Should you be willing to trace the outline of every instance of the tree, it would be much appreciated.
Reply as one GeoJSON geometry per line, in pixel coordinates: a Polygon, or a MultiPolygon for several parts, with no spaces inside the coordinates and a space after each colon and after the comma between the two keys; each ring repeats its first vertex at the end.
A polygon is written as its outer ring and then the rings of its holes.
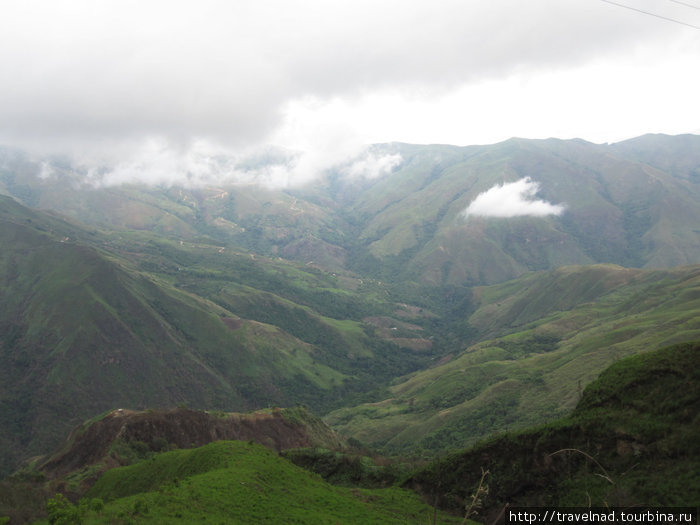
{"type": "Polygon", "coordinates": [[[82,523],[79,509],[68,500],[63,494],[57,493],[54,497],[49,499],[46,505],[49,523],[52,525],[74,525],[82,523]]]}

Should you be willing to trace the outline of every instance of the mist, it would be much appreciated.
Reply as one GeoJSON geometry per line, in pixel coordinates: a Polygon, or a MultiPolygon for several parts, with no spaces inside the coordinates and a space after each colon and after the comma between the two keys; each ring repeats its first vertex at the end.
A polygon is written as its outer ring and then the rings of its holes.
{"type": "Polygon", "coordinates": [[[246,185],[255,185],[271,189],[286,189],[297,188],[321,180],[331,171],[349,179],[373,179],[390,172],[403,161],[401,155],[393,153],[379,153],[368,147],[358,147],[344,150],[340,156],[335,151],[325,152],[321,150],[299,151],[272,146],[249,149],[235,154],[204,141],[195,142],[184,148],[176,148],[162,139],[152,138],[143,142],[124,154],[98,158],[88,156],[62,157],[58,161],[51,157],[33,157],[32,162],[40,179],[45,180],[64,175],[69,172],[71,180],[78,186],[100,188],[131,184],[165,187],[178,186],[190,189],[215,186],[246,185]]]}
{"type": "MultiPolygon", "coordinates": [[[[106,184],[139,180],[145,183],[198,184],[218,180],[255,180],[282,187],[312,181],[329,166],[346,165],[369,144],[391,142],[469,144],[495,143],[513,136],[532,138],[579,136],[588,140],[618,140],[651,132],[696,132],[700,114],[695,98],[700,86],[697,62],[700,40],[696,31],[599,2],[538,0],[532,2],[388,1],[329,2],[310,0],[225,2],[220,0],[128,2],[74,0],[61,3],[7,0],[0,21],[0,143],[40,155],[62,154],[106,184]],[[238,169],[247,157],[262,155],[272,147],[294,151],[293,161],[247,170],[238,169]],[[674,86],[674,96],[655,103],[670,84],[674,86]]],[[[689,20],[693,10],[669,3],[665,15],[689,20]]],[[[382,173],[374,161],[365,173],[382,173]]]]}

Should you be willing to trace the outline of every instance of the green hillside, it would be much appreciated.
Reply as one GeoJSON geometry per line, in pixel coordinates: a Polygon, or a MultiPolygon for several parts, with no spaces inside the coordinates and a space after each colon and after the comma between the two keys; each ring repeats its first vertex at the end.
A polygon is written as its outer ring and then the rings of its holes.
{"type": "MultiPolygon", "coordinates": [[[[618,156],[615,148],[578,141],[513,139],[493,146],[456,148],[403,145],[397,148],[404,160],[400,169],[379,181],[353,202],[352,213],[368,218],[360,235],[371,253],[400,274],[403,279],[416,279],[433,284],[483,284],[499,282],[529,271],[547,269],[568,264],[610,263],[639,267],[675,266],[698,262],[698,201],[700,189],[697,178],[635,160],[628,154],[618,156]],[[540,184],[540,197],[554,203],[563,203],[567,209],[560,217],[464,218],[461,214],[477,195],[498,184],[515,181],[528,176],[540,184]]],[[[698,136],[682,137],[683,147],[676,150],[680,158],[692,157],[698,146],[698,136]]],[[[655,151],[655,141],[649,140],[645,152],[655,151]]]]}
{"type": "MultiPolygon", "coordinates": [[[[433,510],[414,493],[400,488],[376,489],[358,489],[335,487],[259,445],[238,441],[220,441],[196,449],[167,452],[135,465],[109,470],[85,497],[83,523],[130,523],[137,519],[139,523],[190,523],[203,521],[219,523],[333,523],[346,524],[366,523],[387,524],[424,523],[433,516],[433,510]]],[[[440,512],[438,516],[441,523],[460,523],[461,519],[440,512]]]]}
{"type": "MultiPolygon", "coordinates": [[[[506,506],[569,506],[588,507],[698,506],[700,451],[696,437],[700,422],[699,369],[700,345],[693,341],[619,360],[587,387],[572,414],[544,425],[492,437],[467,450],[445,455],[407,477],[400,488],[372,489],[333,486],[253,442],[219,441],[197,448],[152,454],[130,466],[107,470],[75,506],[59,495],[48,501],[47,510],[54,519],[60,516],[80,516],[84,523],[178,523],[215,519],[228,523],[456,523],[473,502],[472,517],[490,524],[506,506]],[[426,500],[453,514],[444,514],[425,504],[426,500]],[[417,491],[423,499],[406,489],[417,491]]],[[[308,456],[308,452],[291,450],[289,456],[308,456]]]]}
{"type": "MultiPolygon", "coordinates": [[[[402,161],[381,177],[348,176],[340,165],[306,186],[281,190],[246,184],[196,188],[132,185],[106,187],[66,159],[38,158],[0,146],[0,477],[20,469],[30,498],[36,471],[39,456],[51,453],[84,420],[121,409],[137,419],[150,409],[162,415],[188,407],[212,420],[230,412],[303,406],[356,444],[423,460],[467,447],[495,433],[517,431],[572,414],[587,387],[608,367],[625,358],[700,339],[700,135],[649,135],[616,144],[593,144],[580,140],[511,140],[487,146],[384,144],[371,146],[372,155],[399,155],[402,161]],[[540,186],[536,198],[565,207],[561,215],[495,217],[465,216],[464,210],[484,191],[528,177],[540,186]]],[[[311,451],[294,456],[300,463],[345,462],[343,454],[311,451]]],[[[114,495],[106,507],[116,510],[124,496],[133,510],[137,495],[114,495]]],[[[169,513],[185,493],[171,485],[174,498],[162,508],[169,513]]],[[[188,443],[162,438],[182,448],[207,442],[197,438],[188,443]]],[[[368,509],[385,495],[359,498],[368,509]]],[[[143,503],[158,509],[157,488],[143,503]]],[[[138,438],[153,452],[160,450],[154,440],[138,438]]],[[[235,433],[218,438],[247,440],[235,433]]]]}
{"type": "Polygon", "coordinates": [[[462,509],[477,487],[483,471],[487,471],[488,494],[482,494],[482,515],[488,523],[507,504],[512,506],[617,507],[660,506],[697,507],[700,503],[700,449],[697,434],[700,427],[700,345],[696,342],[673,346],[621,360],[603,372],[598,379],[587,387],[574,412],[569,416],[540,427],[509,433],[487,440],[468,450],[444,457],[413,477],[406,485],[417,488],[427,496],[437,498],[443,508],[462,509]]]}
{"type": "Polygon", "coordinates": [[[675,136],[659,134],[648,134],[611,145],[615,154],[632,160],[639,161],[672,174],[677,177],[696,181],[700,175],[700,151],[697,147],[697,136],[688,134],[675,136]]]}
{"type": "Polygon", "coordinates": [[[75,502],[85,494],[105,472],[116,467],[129,465],[144,461],[149,465],[154,456],[168,450],[192,449],[223,440],[238,440],[261,444],[278,454],[289,449],[343,451],[347,445],[329,427],[303,407],[285,409],[275,408],[244,413],[231,413],[220,411],[200,411],[184,408],[162,410],[149,408],[143,411],[115,409],[94,417],[76,426],[60,447],[47,456],[33,459],[29,464],[0,483],[0,517],[9,515],[11,524],[31,523],[46,515],[47,500],[56,493],[61,493],[75,502]]]}
{"type": "Polygon", "coordinates": [[[220,253],[220,247],[198,243],[183,245],[143,234],[87,232],[80,227],[22,207],[7,198],[0,199],[0,284],[3,294],[0,303],[0,354],[5,365],[0,371],[1,472],[8,473],[22,457],[48,452],[77,422],[118,405],[126,408],[169,407],[184,403],[194,407],[230,411],[275,405],[292,406],[301,402],[318,409],[336,404],[340,397],[374,388],[396,370],[414,370],[421,357],[406,351],[396,356],[395,346],[365,333],[361,320],[364,314],[384,311],[372,298],[376,293],[370,284],[366,297],[337,287],[339,278],[284,262],[260,261],[246,254],[220,253]],[[276,291],[266,293],[254,286],[276,291]]]}
{"type": "Polygon", "coordinates": [[[562,267],[553,271],[527,275],[517,280],[473,290],[475,310],[465,321],[478,341],[459,352],[444,357],[432,367],[395,380],[382,398],[358,406],[341,408],[326,415],[326,421],[345,434],[387,451],[402,452],[426,450],[433,453],[463,447],[496,431],[505,431],[543,422],[568,413],[580,399],[582,389],[609,365],[625,356],[659,348],[678,342],[700,339],[700,267],[694,266],[666,271],[634,270],[611,266],[562,267]]]}
{"type": "Polygon", "coordinates": [[[221,245],[247,250],[263,255],[280,256],[331,270],[347,269],[395,283],[416,281],[433,286],[493,284],[533,271],[574,264],[610,263],[631,267],[671,267],[697,263],[700,259],[698,236],[700,185],[697,170],[698,135],[650,135],[616,144],[597,145],[580,140],[536,140],[514,139],[488,146],[409,145],[396,143],[372,146],[375,154],[401,155],[402,163],[391,173],[377,179],[348,178],[332,170],[314,184],[290,190],[270,190],[248,185],[194,189],[135,186],[96,188],[87,184],[79,171],[66,164],[53,165],[52,176],[43,175],[42,164],[18,153],[6,153],[0,168],[0,192],[12,195],[28,205],[57,211],[87,223],[107,228],[148,231],[185,241],[207,236],[221,245]],[[465,217],[461,214],[479,194],[499,184],[527,177],[541,185],[538,197],[566,207],[561,216],[497,218],[465,217]]]}

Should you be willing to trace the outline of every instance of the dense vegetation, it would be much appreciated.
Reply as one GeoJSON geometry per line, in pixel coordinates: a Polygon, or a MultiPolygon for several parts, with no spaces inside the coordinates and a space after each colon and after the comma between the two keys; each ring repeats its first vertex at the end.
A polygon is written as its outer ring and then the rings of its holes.
{"type": "Polygon", "coordinates": [[[696,506],[700,504],[700,444],[697,439],[700,415],[700,342],[677,345],[619,361],[606,370],[586,388],[581,400],[571,415],[539,427],[493,437],[466,451],[444,457],[411,478],[407,485],[438,499],[443,508],[462,509],[478,485],[483,471],[489,471],[486,482],[490,491],[482,497],[485,513],[497,513],[505,504],[537,506],[696,506]]]}
{"type": "Polygon", "coordinates": [[[0,283],[4,292],[0,304],[0,354],[5,364],[0,371],[0,472],[10,473],[20,457],[48,452],[79,421],[117,406],[132,408],[167,407],[183,403],[196,408],[231,411],[276,405],[306,404],[321,412],[346,399],[373,389],[398,374],[416,369],[427,357],[408,351],[397,352],[395,346],[373,335],[361,321],[364,315],[387,313],[388,302],[374,299],[375,287],[357,291],[338,288],[337,277],[282,261],[254,260],[248,255],[221,252],[206,243],[183,245],[142,235],[122,236],[97,233],[22,207],[8,198],[0,198],[0,239],[5,249],[0,254],[0,283]]]}
{"type": "MultiPolygon", "coordinates": [[[[37,456],[49,454],[77,424],[120,407],[139,411],[186,406],[215,413],[303,405],[360,446],[380,447],[383,454],[410,455],[419,461],[466,447],[496,432],[513,432],[569,414],[581,399],[585,388],[608,366],[627,357],[700,338],[700,207],[700,136],[646,136],[610,146],[577,141],[513,139],[487,147],[374,145],[373,153],[402,156],[394,171],[377,178],[348,178],[340,171],[327,173],[313,185],[281,191],[248,186],[197,188],[130,186],[91,188],[71,164],[0,150],[0,476],[22,469],[0,492],[16,502],[34,498],[37,456]],[[560,217],[465,217],[463,211],[482,191],[526,177],[540,184],[540,198],[566,206],[560,217]],[[42,176],[41,162],[53,163],[50,176],[42,176]]],[[[287,457],[338,482],[379,486],[399,479],[404,467],[384,468],[346,451],[310,449],[287,457]]],[[[128,445],[135,460],[148,454],[128,445]]]]}
{"type": "MultiPolygon", "coordinates": [[[[190,523],[203,521],[218,523],[283,523],[398,524],[427,522],[434,513],[415,493],[395,487],[381,489],[342,488],[328,484],[318,476],[296,466],[259,445],[239,441],[235,442],[220,441],[197,449],[167,452],[135,465],[111,470],[104,475],[86,496],[80,512],[83,523],[190,523]]],[[[440,523],[459,523],[462,519],[439,513],[440,523]]],[[[76,512],[66,505],[66,512],[76,512]]]]}
{"type": "Polygon", "coordinates": [[[330,413],[325,419],[335,428],[368,444],[393,453],[416,453],[422,449],[428,454],[463,448],[486,435],[540,423],[570,412],[579,400],[584,387],[609,365],[625,356],[663,347],[675,341],[700,339],[700,267],[695,266],[668,271],[647,271],[597,265],[582,267],[563,267],[550,272],[532,274],[516,280],[475,290],[474,310],[467,320],[479,341],[443,359],[432,367],[395,380],[381,396],[372,402],[341,408],[330,413]]]}
{"type": "MultiPolygon", "coordinates": [[[[700,447],[696,439],[700,421],[700,342],[681,344],[621,360],[602,373],[585,391],[572,414],[538,427],[492,437],[467,450],[442,457],[426,467],[417,468],[404,462],[371,459],[358,451],[331,450],[317,447],[287,450],[280,456],[250,441],[217,441],[200,447],[153,453],[143,442],[126,442],[111,451],[134,464],[107,470],[75,504],[59,494],[52,496],[50,486],[24,480],[24,490],[15,493],[36,504],[45,500],[49,518],[65,517],[70,524],[79,519],[84,523],[182,523],[215,518],[226,523],[317,523],[458,523],[468,508],[471,517],[490,523],[506,506],[698,506],[700,490],[700,447]],[[31,490],[43,492],[32,500],[31,490]],[[420,492],[422,500],[406,489],[420,492]],[[437,512],[435,505],[452,514],[437,512]]],[[[305,410],[285,413],[284,418],[301,422],[310,417],[305,410]]],[[[100,419],[86,423],[86,428],[100,424],[100,419]]],[[[324,430],[320,443],[328,443],[324,430]]],[[[76,472],[63,479],[74,479],[76,472]]]]}
{"type": "Polygon", "coordinates": [[[41,177],[41,163],[14,152],[0,150],[0,193],[10,194],[30,206],[56,211],[107,229],[148,231],[183,241],[210,239],[217,246],[233,246],[256,254],[295,260],[331,270],[350,269],[363,276],[398,283],[417,282],[433,286],[492,284],[535,270],[541,270],[568,264],[612,263],[630,267],[668,267],[696,263],[700,257],[695,226],[700,220],[697,204],[700,193],[697,171],[700,136],[689,135],[673,137],[658,135],[641,137],[613,145],[598,145],[579,140],[511,140],[488,146],[426,146],[391,144],[374,146],[376,155],[400,155],[403,161],[390,175],[371,179],[343,177],[341,173],[330,173],[310,186],[284,191],[238,186],[192,189],[178,188],[118,187],[95,189],[85,184],[79,171],[64,164],[53,166],[53,177],[41,177]],[[462,212],[481,191],[528,176],[541,185],[541,198],[567,206],[562,216],[464,219],[462,212]]]}

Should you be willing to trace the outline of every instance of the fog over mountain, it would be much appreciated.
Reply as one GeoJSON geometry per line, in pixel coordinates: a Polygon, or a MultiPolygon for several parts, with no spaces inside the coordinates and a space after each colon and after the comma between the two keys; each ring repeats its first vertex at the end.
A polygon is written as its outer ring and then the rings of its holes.
{"type": "Polygon", "coordinates": [[[417,143],[486,144],[518,136],[529,138],[581,138],[595,142],[616,141],[650,132],[678,133],[697,132],[700,119],[695,98],[700,89],[697,59],[700,49],[700,31],[667,19],[699,26],[698,11],[678,3],[636,0],[633,7],[665,17],[651,16],[600,1],[464,2],[326,2],[306,0],[232,3],[222,1],[125,3],[77,0],[48,5],[40,2],[11,0],[4,3],[0,29],[0,62],[4,80],[0,88],[0,143],[40,153],[66,154],[87,173],[101,172],[108,182],[184,183],[212,179],[213,169],[231,175],[232,166],[217,159],[244,159],[274,146],[295,151],[295,163],[276,165],[256,176],[279,188],[310,180],[319,172],[358,156],[367,144],[394,141],[417,143]]]}
{"type": "Polygon", "coordinates": [[[181,178],[172,178],[177,163],[155,155],[152,162],[165,167],[149,184],[140,184],[143,166],[95,170],[72,164],[70,158],[33,156],[18,150],[4,149],[0,160],[0,190],[28,205],[67,214],[78,220],[111,228],[151,230],[183,240],[206,234],[218,243],[334,269],[345,268],[386,278],[390,276],[439,285],[496,283],[532,270],[543,270],[567,264],[611,263],[636,267],[667,267],[700,262],[700,243],[695,225],[698,221],[698,135],[654,135],[604,146],[580,140],[537,140],[513,139],[489,146],[412,145],[401,143],[378,144],[365,148],[359,155],[321,171],[304,170],[306,157],[290,149],[269,148],[259,154],[242,157],[215,156],[194,164],[181,178]]]}

